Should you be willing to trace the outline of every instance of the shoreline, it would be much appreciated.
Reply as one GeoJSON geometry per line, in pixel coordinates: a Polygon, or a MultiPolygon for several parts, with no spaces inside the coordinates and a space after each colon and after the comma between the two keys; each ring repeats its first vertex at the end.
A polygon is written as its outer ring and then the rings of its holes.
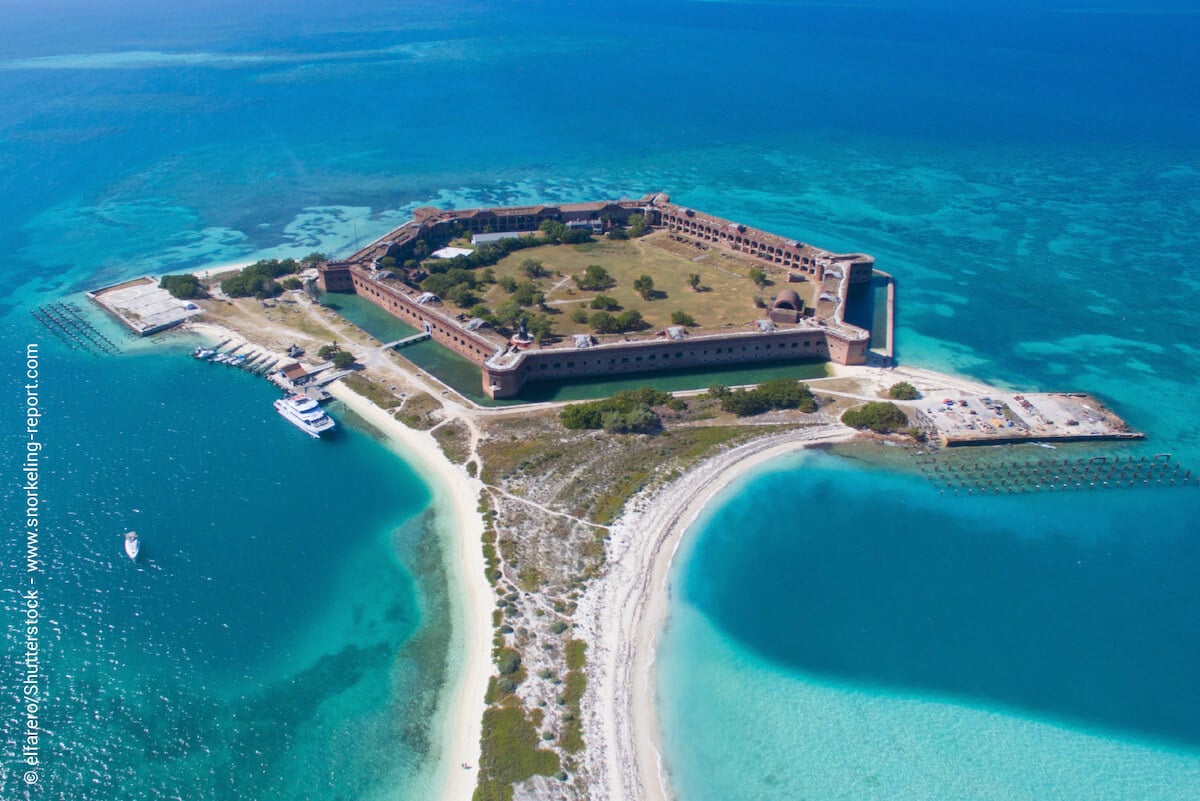
{"type": "Polygon", "coordinates": [[[671,589],[669,580],[672,563],[685,534],[719,493],[769,460],[816,445],[850,441],[858,433],[840,424],[827,424],[768,437],[733,448],[703,461],[673,483],[651,495],[634,498],[611,530],[609,557],[604,575],[585,594],[579,604],[579,624],[591,646],[584,706],[585,768],[594,796],[617,801],[672,801],[674,797],[663,761],[654,687],[656,648],[667,618],[671,589]]]}
{"type": "MultiPolygon", "coordinates": [[[[409,428],[383,410],[339,381],[325,387],[331,395],[385,436],[386,446],[398,457],[409,462],[433,488],[435,508],[447,529],[449,590],[452,619],[462,622],[452,641],[452,651],[461,651],[462,663],[439,700],[436,739],[440,744],[438,759],[431,768],[434,786],[439,788],[436,798],[451,801],[470,798],[476,787],[487,682],[491,674],[492,592],[486,580],[486,566],[482,554],[483,519],[476,509],[483,483],[466,475],[465,470],[449,461],[429,432],[409,428]],[[459,762],[471,765],[471,770],[460,769],[459,762]]],[[[194,322],[186,330],[203,337],[243,339],[281,358],[287,357],[259,343],[255,337],[216,322],[194,322]]]]}
{"type": "Polygon", "coordinates": [[[436,770],[439,798],[449,801],[470,798],[476,786],[486,689],[491,672],[491,590],[486,581],[486,569],[480,544],[485,526],[476,506],[483,485],[447,460],[432,435],[406,427],[383,410],[338,381],[326,387],[331,395],[384,434],[388,445],[398,456],[413,463],[435,488],[435,508],[454,529],[448,538],[451,610],[452,618],[461,621],[461,628],[453,639],[455,650],[462,650],[462,666],[439,702],[442,747],[436,770]],[[469,770],[460,769],[459,762],[471,765],[469,770]]]}

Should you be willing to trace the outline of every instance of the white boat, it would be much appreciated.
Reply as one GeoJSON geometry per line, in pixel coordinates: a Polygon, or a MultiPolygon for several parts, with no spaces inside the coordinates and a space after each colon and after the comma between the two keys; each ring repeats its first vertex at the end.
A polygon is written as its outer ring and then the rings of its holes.
{"type": "Polygon", "coordinates": [[[334,428],[336,424],[320,407],[317,401],[302,395],[294,395],[274,402],[274,407],[278,413],[298,428],[315,438],[319,438],[321,434],[334,428]]]}
{"type": "Polygon", "coordinates": [[[124,536],[124,545],[125,551],[131,560],[136,560],[140,551],[140,545],[137,533],[133,531],[129,531],[124,536]]]}

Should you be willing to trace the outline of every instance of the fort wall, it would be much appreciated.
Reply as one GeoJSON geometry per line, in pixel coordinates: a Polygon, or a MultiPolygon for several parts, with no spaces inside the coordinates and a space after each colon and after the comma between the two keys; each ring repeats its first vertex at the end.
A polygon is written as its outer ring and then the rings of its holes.
{"type": "Polygon", "coordinates": [[[482,367],[483,391],[492,398],[515,397],[527,382],[783,360],[822,359],[842,364],[865,363],[870,333],[845,323],[841,316],[850,286],[870,282],[874,259],[862,254],[836,254],[670,203],[666,195],[653,194],[639,200],[446,211],[430,208],[416,209],[414,219],[345,260],[319,266],[318,286],[325,292],[353,291],[417,329],[428,329],[433,339],[482,367]],[[468,331],[461,322],[433,306],[417,301],[423,295],[398,282],[381,278],[377,262],[386,255],[402,260],[413,257],[420,241],[428,248],[457,234],[535,230],[546,220],[587,225],[598,231],[625,222],[635,213],[643,214],[649,224],[732,251],[749,255],[792,272],[800,272],[829,287],[836,303],[827,303],[829,320],[780,329],[699,333],[678,339],[664,337],[608,342],[582,347],[517,348],[494,335],[468,331]]]}

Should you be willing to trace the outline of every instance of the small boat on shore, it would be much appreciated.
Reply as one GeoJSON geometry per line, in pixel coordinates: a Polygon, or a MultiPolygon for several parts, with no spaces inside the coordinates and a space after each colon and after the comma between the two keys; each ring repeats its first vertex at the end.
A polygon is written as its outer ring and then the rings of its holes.
{"type": "Polygon", "coordinates": [[[129,531],[124,536],[124,548],[127,555],[130,559],[136,561],[140,550],[140,544],[138,536],[135,531],[129,531]]]}

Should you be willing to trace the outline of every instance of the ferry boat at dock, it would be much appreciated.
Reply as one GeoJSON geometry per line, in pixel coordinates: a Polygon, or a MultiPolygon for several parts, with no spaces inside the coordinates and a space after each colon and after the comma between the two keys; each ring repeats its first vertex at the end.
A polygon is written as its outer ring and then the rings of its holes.
{"type": "Polygon", "coordinates": [[[124,548],[127,555],[130,559],[136,561],[140,550],[140,543],[137,533],[133,531],[129,531],[124,536],[124,548]]]}
{"type": "Polygon", "coordinates": [[[287,398],[281,399],[274,402],[274,407],[279,414],[298,428],[314,438],[318,438],[325,432],[333,429],[336,425],[335,421],[326,414],[320,407],[317,401],[302,395],[294,395],[287,398]]]}

